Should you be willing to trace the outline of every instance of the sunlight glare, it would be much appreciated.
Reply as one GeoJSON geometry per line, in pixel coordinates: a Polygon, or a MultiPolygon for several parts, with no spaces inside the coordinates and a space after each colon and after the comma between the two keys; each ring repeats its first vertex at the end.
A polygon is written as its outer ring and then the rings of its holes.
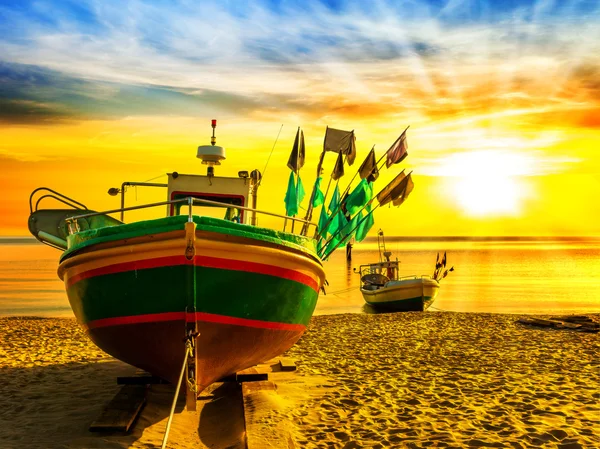
{"type": "Polygon", "coordinates": [[[526,185],[522,181],[520,177],[532,174],[534,170],[534,161],[529,157],[506,151],[487,150],[454,154],[443,160],[439,170],[439,175],[453,177],[452,186],[453,198],[461,209],[467,214],[473,216],[508,215],[519,215],[521,208],[521,204],[527,193],[526,185]]]}

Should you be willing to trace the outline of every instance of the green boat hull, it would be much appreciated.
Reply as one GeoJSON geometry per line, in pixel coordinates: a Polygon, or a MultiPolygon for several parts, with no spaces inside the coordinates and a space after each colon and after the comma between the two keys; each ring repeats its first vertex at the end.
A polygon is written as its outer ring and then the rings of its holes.
{"type": "Polygon", "coordinates": [[[99,347],[119,359],[172,382],[177,382],[185,354],[184,338],[190,326],[199,332],[196,342],[197,384],[201,390],[220,378],[277,356],[293,345],[305,331],[316,305],[319,289],[325,279],[321,264],[309,246],[297,245],[298,241],[269,240],[270,235],[261,228],[253,235],[253,227],[241,225],[243,233],[231,235],[231,226],[219,233],[214,221],[197,220],[191,234],[195,247],[193,257],[185,256],[191,232],[163,219],[158,227],[147,225],[136,234],[131,232],[131,226],[122,233],[112,227],[109,236],[96,233],[92,239],[79,238],[79,248],[64,256],[58,272],[64,280],[70,304],[78,320],[99,347]]]}

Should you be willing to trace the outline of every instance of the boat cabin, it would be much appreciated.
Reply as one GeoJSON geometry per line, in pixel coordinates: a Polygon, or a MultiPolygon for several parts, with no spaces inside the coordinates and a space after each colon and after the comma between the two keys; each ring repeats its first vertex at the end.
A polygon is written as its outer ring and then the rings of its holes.
{"type": "Polygon", "coordinates": [[[398,272],[399,274],[399,261],[394,261],[386,260],[388,261],[379,262],[360,266],[359,273],[361,277],[362,287],[366,289],[372,289],[374,290],[383,287],[387,282],[399,279],[398,272]]]}
{"type": "Polygon", "coordinates": [[[237,177],[215,176],[214,168],[226,159],[225,148],[217,145],[215,136],[216,120],[212,120],[211,124],[213,131],[210,145],[200,145],[197,150],[197,156],[207,168],[206,175],[192,174],[168,173],[168,183],[140,182],[123,182],[120,188],[110,188],[107,193],[112,196],[121,195],[121,208],[100,212],[89,209],[83,204],[46,187],[35,189],[30,196],[29,231],[41,242],[63,250],[67,249],[67,235],[84,230],[121,225],[125,223],[124,212],[128,211],[159,206],[166,206],[166,216],[186,214],[191,222],[193,216],[205,216],[222,219],[241,224],[257,226],[257,214],[265,214],[283,219],[283,229],[285,233],[287,221],[292,221],[291,233],[294,233],[294,223],[299,222],[303,225],[298,227],[306,230],[303,235],[306,235],[309,226],[316,226],[309,221],[296,217],[290,217],[264,211],[257,210],[257,193],[262,176],[259,170],[239,171],[237,177]],[[137,206],[125,207],[125,193],[128,187],[166,187],[167,197],[164,202],[137,206]],[[45,198],[60,202],[61,208],[41,208],[40,204],[45,198]],[[120,220],[110,216],[120,212],[120,220]]]}
{"type": "Polygon", "coordinates": [[[254,213],[240,208],[254,208],[256,204],[258,184],[261,175],[255,169],[250,176],[247,172],[240,172],[240,177],[220,177],[198,175],[180,174],[176,172],[168,174],[167,201],[171,202],[167,208],[167,215],[171,216],[189,212],[189,206],[185,203],[173,203],[173,201],[192,197],[201,201],[192,208],[218,207],[221,214],[223,210],[223,203],[232,205],[219,217],[243,224],[256,224],[256,217],[254,213]]]}

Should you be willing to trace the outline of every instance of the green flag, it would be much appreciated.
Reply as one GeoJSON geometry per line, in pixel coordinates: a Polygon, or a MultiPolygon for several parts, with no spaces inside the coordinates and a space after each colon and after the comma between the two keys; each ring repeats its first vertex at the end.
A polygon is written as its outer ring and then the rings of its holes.
{"type": "Polygon", "coordinates": [[[363,241],[374,224],[373,215],[371,211],[371,205],[368,205],[365,209],[367,213],[366,217],[360,218],[358,229],[356,231],[355,238],[357,242],[363,241]]]}
{"type": "Polygon", "coordinates": [[[361,180],[357,186],[348,197],[345,203],[347,211],[353,216],[357,211],[361,209],[372,199],[373,195],[372,183],[368,182],[366,178],[361,180]]]}
{"type": "Polygon", "coordinates": [[[318,228],[319,232],[323,231],[321,236],[325,237],[327,234],[327,229],[325,229],[325,227],[329,218],[325,209],[325,207],[322,207],[318,224],[318,228]]]}
{"type": "Polygon", "coordinates": [[[343,228],[341,234],[341,239],[340,243],[337,247],[345,246],[351,239],[354,235],[357,229],[358,225],[359,216],[358,214],[350,220],[343,228]]]}
{"type": "Polygon", "coordinates": [[[289,177],[288,186],[284,200],[286,209],[286,215],[291,216],[297,215],[298,211],[298,193],[296,189],[295,181],[294,172],[291,172],[289,177]]]}
{"type": "Polygon", "coordinates": [[[342,213],[339,210],[333,217],[327,227],[326,233],[327,232],[332,235],[341,234],[340,230],[345,227],[348,221],[342,213]]]}
{"type": "Polygon", "coordinates": [[[318,177],[315,183],[315,185],[314,189],[315,193],[312,204],[313,207],[317,207],[323,204],[325,199],[323,192],[320,190],[320,186],[322,179],[322,177],[318,177]]]}
{"type": "Polygon", "coordinates": [[[336,185],[334,192],[329,204],[328,209],[330,213],[332,213],[337,210],[339,205],[340,199],[340,195],[338,186],[336,185]]]}
{"type": "Polygon", "coordinates": [[[326,245],[324,245],[321,251],[322,251],[320,255],[322,257],[326,251],[328,253],[339,247],[340,241],[339,236],[336,237],[333,237],[330,242],[326,245]]]}
{"type": "Polygon", "coordinates": [[[298,173],[297,180],[297,185],[296,187],[297,191],[298,209],[305,196],[305,191],[300,177],[298,173]]]}

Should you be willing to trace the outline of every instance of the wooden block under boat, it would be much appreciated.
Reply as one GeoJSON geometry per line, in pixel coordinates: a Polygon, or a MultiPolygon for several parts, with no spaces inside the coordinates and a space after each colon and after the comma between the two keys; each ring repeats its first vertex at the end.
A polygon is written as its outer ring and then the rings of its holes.
{"type": "Polygon", "coordinates": [[[268,381],[268,373],[264,372],[259,372],[256,368],[252,367],[254,368],[249,368],[245,370],[240,371],[236,373],[236,381],[241,383],[242,382],[247,382],[268,381]]]}
{"type": "Polygon", "coordinates": [[[295,363],[291,360],[287,359],[280,359],[279,362],[279,366],[282,372],[283,371],[295,371],[296,367],[295,363]]]}
{"type": "Polygon", "coordinates": [[[130,428],[141,411],[146,401],[147,386],[143,385],[124,385],[104,409],[98,419],[90,425],[89,430],[94,432],[103,431],[116,431],[127,432],[130,428]]]}

